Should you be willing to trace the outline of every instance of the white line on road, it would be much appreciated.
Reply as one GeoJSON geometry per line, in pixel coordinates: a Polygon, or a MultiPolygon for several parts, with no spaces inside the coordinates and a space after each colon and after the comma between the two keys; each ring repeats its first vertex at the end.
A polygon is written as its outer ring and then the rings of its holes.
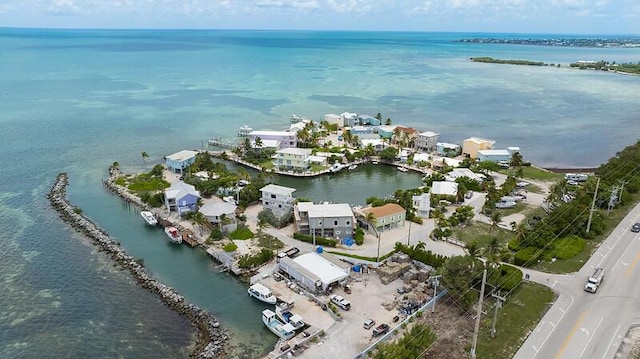
{"type": "Polygon", "coordinates": [[[537,355],[538,350],[539,351],[533,344],[532,347],[535,351],[537,355]]]}
{"type": "MultiPolygon", "coordinates": [[[[585,344],[583,349],[579,357],[582,358],[585,352],[589,345],[589,344],[595,335],[592,335],[587,341],[587,343],[585,344]]],[[[605,317],[601,317],[601,318],[593,332],[594,334],[596,333],[604,318],[605,317]]],[[[582,328],[583,329],[586,331],[586,329],[582,328]]],[[[588,332],[587,330],[587,334],[588,336],[588,332]]]]}
{"type": "Polygon", "coordinates": [[[607,355],[613,343],[616,338],[616,336],[620,328],[620,325],[618,325],[616,331],[615,331],[613,336],[607,348],[607,349],[602,357],[602,359],[608,358],[607,357],[607,355]]]}
{"type": "MultiPolygon", "coordinates": [[[[572,305],[574,301],[574,300],[573,296],[569,296],[570,300],[571,300],[568,306],[567,306],[566,310],[561,310],[563,309],[559,308],[562,312],[562,313],[558,319],[558,324],[562,319],[568,310],[572,305]]],[[[541,345],[541,347],[545,347],[544,346],[554,330],[555,330],[555,326],[554,324],[554,329],[550,330],[549,332],[543,341],[541,345]]],[[[536,349],[536,353],[531,359],[535,358],[538,352],[536,349]]]]}

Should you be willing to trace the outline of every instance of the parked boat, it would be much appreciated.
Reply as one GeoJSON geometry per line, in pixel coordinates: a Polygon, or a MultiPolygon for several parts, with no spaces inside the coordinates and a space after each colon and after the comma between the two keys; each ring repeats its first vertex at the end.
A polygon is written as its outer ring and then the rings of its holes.
{"type": "Polygon", "coordinates": [[[291,338],[296,335],[295,329],[292,325],[288,323],[286,324],[277,319],[275,313],[269,309],[265,309],[262,313],[262,320],[265,325],[269,328],[269,330],[279,337],[286,340],[291,338]]]}
{"type": "Polygon", "coordinates": [[[155,216],[152,212],[148,211],[141,211],[140,214],[148,225],[155,226],[156,226],[158,222],[155,216]]]}
{"type": "Polygon", "coordinates": [[[170,226],[169,227],[165,227],[164,231],[171,241],[175,243],[182,243],[182,237],[177,228],[170,226]]]}
{"type": "Polygon", "coordinates": [[[340,171],[345,168],[345,166],[341,164],[336,163],[330,167],[330,172],[335,173],[340,171]]]}
{"type": "Polygon", "coordinates": [[[282,303],[275,306],[275,313],[277,317],[281,321],[286,324],[290,324],[294,327],[295,331],[304,327],[305,323],[300,315],[291,313],[288,303],[282,303]]]}
{"type": "Polygon", "coordinates": [[[404,167],[397,167],[397,170],[404,173],[408,172],[408,169],[404,167]]]}
{"type": "Polygon", "coordinates": [[[233,196],[225,196],[222,198],[224,202],[230,203],[235,205],[237,204],[236,201],[233,196]]]}
{"type": "Polygon", "coordinates": [[[269,304],[276,304],[277,298],[273,294],[270,289],[259,283],[256,283],[249,287],[248,292],[249,295],[257,299],[269,304]]]}
{"type": "Polygon", "coordinates": [[[379,161],[375,160],[374,161],[373,159],[372,164],[376,165],[379,164],[379,161]]]}
{"type": "Polygon", "coordinates": [[[353,164],[349,166],[348,169],[349,170],[351,171],[356,169],[358,166],[357,164],[353,164]]]}

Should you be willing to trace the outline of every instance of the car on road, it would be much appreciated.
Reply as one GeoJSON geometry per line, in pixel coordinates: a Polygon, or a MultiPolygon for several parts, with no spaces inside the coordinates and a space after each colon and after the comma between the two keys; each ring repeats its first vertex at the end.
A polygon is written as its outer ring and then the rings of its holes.
{"type": "Polygon", "coordinates": [[[384,323],[376,327],[373,331],[373,335],[375,336],[379,336],[384,334],[388,332],[390,328],[388,324],[384,324],[384,323]]]}
{"type": "Polygon", "coordinates": [[[345,299],[341,296],[334,294],[330,296],[330,301],[344,310],[349,310],[351,305],[349,301],[345,299]]]}
{"type": "Polygon", "coordinates": [[[632,232],[636,232],[636,233],[640,232],[640,223],[636,223],[632,226],[631,230],[632,232]]]}
{"type": "Polygon", "coordinates": [[[368,330],[374,326],[376,322],[375,321],[371,319],[368,319],[364,322],[363,327],[364,329],[368,330]]]}

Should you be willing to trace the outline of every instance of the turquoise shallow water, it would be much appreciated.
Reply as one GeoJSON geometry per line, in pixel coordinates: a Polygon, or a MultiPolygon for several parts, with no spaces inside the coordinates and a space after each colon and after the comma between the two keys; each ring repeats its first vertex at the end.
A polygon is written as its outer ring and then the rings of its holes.
{"type": "MultiPolygon", "coordinates": [[[[203,253],[186,248],[168,246],[162,233],[143,226],[138,216],[101,188],[107,166],[117,159],[129,173],[142,170],[141,151],[149,152],[152,163],[182,148],[197,148],[209,136],[231,138],[242,124],[265,129],[284,129],[292,113],[318,119],[330,112],[381,113],[397,122],[441,133],[442,141],[457,142],[472,135],[496,139],[497,147],[520,146],[526,159],[546,166],[595,166],[638,138],[640,78],[564,69],[471,64],[467,57],[486,56],[568,63],[582,58],[640,62],[639,49],[580,49],[456,43],[452,40],[477,34],[353,33],[238,31],[66,31],[0,29],[0,158],[5,164],[0,174],[0,336],[0,357],[185,357],[193,332],[188,323],[163,306],[154,296],[145,292],[57,218],[44,197],[59,171],[70,173],[69,198],[113,235],[157,277],[179,290],[191,301],[216,313],[234,333],[237,357],[256,358],[276,341],[258,321],[262,306],[246,297],[245,286],[227,275],[218,273],[214,265],[203,253]]],[[[417,186],[420,176],[402,175],[393,169],[363,165],[358,171],[310,180],[279,178],[278,183],[298,188],[296,195],[316,200],[362,204],[367,197],[389,195],[396,189],[417,186]]]]}

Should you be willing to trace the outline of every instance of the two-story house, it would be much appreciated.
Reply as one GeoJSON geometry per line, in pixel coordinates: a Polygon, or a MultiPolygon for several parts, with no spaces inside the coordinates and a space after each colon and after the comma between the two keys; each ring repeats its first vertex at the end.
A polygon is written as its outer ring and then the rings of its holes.
{"type": "Polygon", "coordinates": [[[199,210],[211,224],[218,225],[226,231],[233,231],[236,227],[236,205],[226,202],[208,202],[202,206],[199,210]]]}
{"type": "Polygon", "coordinates": [[[474,137],[463,140],[462,154],[470,158],[475,159],[477,158],[477,151],[482,150],[488,150],[493,148],[495,141],[491,140],[474,137]]]}
{"type": "Polygon", "coordinates": [[[260,189],[262,195],[261,200],[264,209],[272,212],[276,217],[280,218],[292,212],[295,204],[295,199],[291,194],[297,189],[272,184],[270,184],[260,189]]]}
{"type": "Polygon", "coordinates": [[[252,142],[255,142],[258,137],[262,142],[271,140],[278,141],[280,148],[289,148],[297,146],[297,131],[268,131],[251,131],[248,136],[252,142]]]}
{"type": "Polygon", "coordinates": [[[345,238],[353,238],[355,222],[354,215],[349,204],[315,204],[311,202],[301,202],[296,205],[294,209],[294,217],[297,230],[301,233],[327,238],[335,238],[341,240],[345,238]]]}
{"type": "Polygon", "coordinates": [[[400,225],[404,226],[404,222],[406,217],[406,210],[398,204],[393,203],[389,203],[382,206],[367,208],[362,210],[363,215],[366,219],[371,212],[372,219],[369,223],[374,226],[377,231],[398,227],[400,225]]]}
{"type": "Polygon", "coordinates": [[[275,152],[273,159],[274,166],[279,170],[286,171],[306,172],[305,171],[309,170],[310,166],[311,149],[295,148],[284,148],[275,152]]]}
{"type": "Polygon", "coordinates": [[[197,152],[189,150],[183,150],[165,157],[165,164],[168,169],[175,173],[184,173],[184,169],[188,168],[191,164],[195,163],[197,152]]]}
{"type": "Polygon", "coordinates": [[[431,131],[425,131],[427,132],[422,132],[418,134],[415,143],[415,148],[421,151],[428,152],[432,152],[437,149],[437,145],[439,138],[439,134],[431,131]]]}
{"type": "Polygon", "coordinates": [[[170,211],[177,211],[179,215],[187,212],[196,210],[198,201],[201,197],[199,192],[191,185],[180,181],[172,184],[169,188],[164,191],[166,208],[170,211]]]}

